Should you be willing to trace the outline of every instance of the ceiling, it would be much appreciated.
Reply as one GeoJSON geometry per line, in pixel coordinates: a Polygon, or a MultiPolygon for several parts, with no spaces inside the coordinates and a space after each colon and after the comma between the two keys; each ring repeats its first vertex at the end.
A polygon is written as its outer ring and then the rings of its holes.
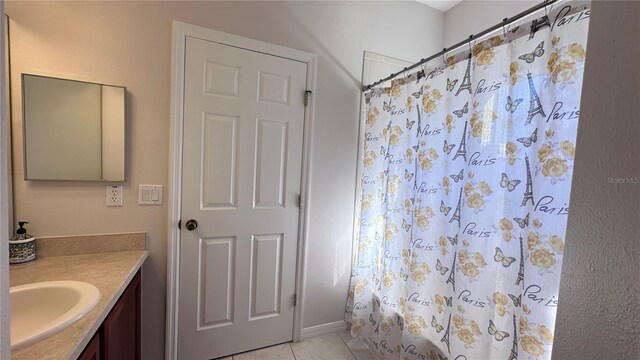
{"type": "Polygon", "coordinates": [[[463,0],[416,0],[419,2],[426,5],[441,11],[444,12],[448,11],[450,9],[461,2],[463,0]]]}

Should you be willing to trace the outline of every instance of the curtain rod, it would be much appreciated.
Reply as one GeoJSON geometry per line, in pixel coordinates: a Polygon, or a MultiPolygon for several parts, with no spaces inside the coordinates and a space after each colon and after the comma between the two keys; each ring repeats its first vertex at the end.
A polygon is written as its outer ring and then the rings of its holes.
{"type": "Polygon", "coordinates": [[[418,62],[396,73],[394,73],[369,85],[362,86],[362,91],[366,91],[386,81],[394,78],[401,74],[413,69],[443,55],[450,51],[458,48],[499,29],[504,27],[529,15],[530,14],[535,12],[562,0],[545,0],[545,1],[515,15],[509,18],[504,18],[502,22],[490,27],[475,35],[471,35],[466,39],[459,42],[450,47],[446,48],[439,52],[429,57],[422,59],[418,62]]]}

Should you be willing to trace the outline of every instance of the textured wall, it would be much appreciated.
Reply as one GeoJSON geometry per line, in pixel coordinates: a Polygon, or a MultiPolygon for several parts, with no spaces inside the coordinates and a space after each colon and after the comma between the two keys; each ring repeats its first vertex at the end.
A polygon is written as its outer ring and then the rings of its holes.
{"type": "Polygon", "coordinates": [[[303,328],[342,320],[350,272],[358,120],[363,51],[368,50],[414,61],[441,47],[444,14],[415,2],[237,2],[204,1],[200,2],[132,1],[108,2],[86,1],[56,2],[9,1],[5,10],[11,19],[12,79],[18,85],[20,72],[27,71],[59,74],[69,77],[126,86],[128,91],[127,180],[124,184],[124,208],[105,208],[105,184],[92,183],[23,182],[20,86],[14,86],[12,96],[13,108],[16,215],[31,222],[30,233],[43,236],[135,231],[148,231],[151,255],[143,269],[143,346],[146,359],[160,359],[163,351],[165,302],[167,207],[137,206],[137,184],[167,184],[168,167],[171,40],[171,19],[177,20],[318,54],[318,77],[312,145],[307,287],[303,328]]]}
{"type": "MultiPolygon", "coordinates": [[[[594,1],[592,8],[577,141],[571,200],[559,298],[553,358],[565,360],[607,359],[640,360],[640,241],[638,233],[640,206],[640,165],[637,146],[640,135],[637,106],[640,95],[640,72],[638,59],[640,55],[640,1],[594,1]]],[[[448,12],[445,18],[445,44],[461,39],[531,6],[531,2],[464,1],[448,12]]]]}
{"type": "Polygon", "coordinates": [[[638,102],[640,98],[640,38],[640,1],[599,1],[593,3],[581,104],[581,115],[576,147],[577,155],[575,161],[566,245],[559,296],[560,302],[557,315],[554,359],[605,359],[640,360],[640,239],[638,232],[640,221],[640,159],[638,153],[640,126],[638,118],[638,102]],[[628,179],[632,182],[617,184],[628,179]]]}

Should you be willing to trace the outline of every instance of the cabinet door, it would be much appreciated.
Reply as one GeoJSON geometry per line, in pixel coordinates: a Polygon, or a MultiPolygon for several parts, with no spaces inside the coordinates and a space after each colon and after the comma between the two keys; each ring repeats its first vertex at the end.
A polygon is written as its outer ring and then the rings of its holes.
{"type": "Polygon", "coordinates": [[[114,307],[103,323],[103,360],[137,360],[141,359],[140,346],[140,272],[138,272],[114,307]]]}
{"type": "Polygon", "coordinates": [[[89,343],[85,348],[83,352],[77,360],[101,360],[100,351],[100,331],[98,331],[89,343]]]}

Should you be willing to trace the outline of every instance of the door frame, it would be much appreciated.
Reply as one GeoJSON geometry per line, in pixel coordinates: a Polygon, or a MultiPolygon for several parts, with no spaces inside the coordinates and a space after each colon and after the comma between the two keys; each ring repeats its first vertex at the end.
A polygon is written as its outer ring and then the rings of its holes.
{"type": "MultiPolygon", "coordinates": [[[[179,286],[180,246],[180,231],[177,226],[181,215],[181,202],[182,196],[181,187],[182,175],[183,115],[184,105],[183,101],[186,39],[190,37],[306,63],[307,67],[306,86],[315,95],[317,64],[318,55],[264,42],[173,20],[171,84],[170,164],[168,186],[168,231],[166,305],[165,359],[177,359],[179,286]]],[[[303,321],[304,285],[306,274],[307,225],[309,221],[309,191],[311,168],[311,136],[315,103],[314,96],[310,96],[304,114],[303,147],[301,182],[301,200],[298,230],[298,240],[295,283],[297,298],[294,310],[293,333],[293,341],[300,341],[303,321]]]]}

